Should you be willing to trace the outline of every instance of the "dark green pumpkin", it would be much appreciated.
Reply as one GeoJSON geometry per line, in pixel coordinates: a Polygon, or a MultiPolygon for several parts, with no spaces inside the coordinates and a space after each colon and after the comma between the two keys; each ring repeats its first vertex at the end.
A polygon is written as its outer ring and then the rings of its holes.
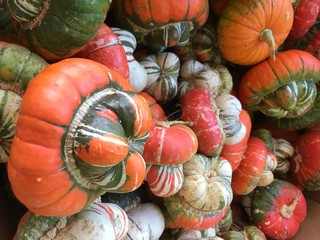
{"type": "Polygon", "coordinates": [[[23,1],[23,4],[18,1],[3,0],[2,3],[3,7],[8,11],[13,18],[15,26],[19,36],[24,42],[26,46],[48,60],[57,60],[71,56],[78,52],[86,44],[92,39],[105,19],[107,13],[110,5],[110,0],[97,0],[93,1],[79,0],[66,1],[32,0],[23,1]]]}

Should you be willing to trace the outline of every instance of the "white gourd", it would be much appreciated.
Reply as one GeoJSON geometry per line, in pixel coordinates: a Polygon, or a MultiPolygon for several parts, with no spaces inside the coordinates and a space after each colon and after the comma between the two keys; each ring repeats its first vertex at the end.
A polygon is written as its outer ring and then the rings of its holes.
{"type": "Polygon", "coordinates": [[[196,60],[193,59],[185,61],[181,66],[178,86],[178,95],[181,99],[185,94],[187,92],[196,87],[204,88],[209,90],[212,97],[214,98],[218,95],[218,91],[221,84],[220,76],[218,71],[196,60]]]}
{"type": "Polygon", "coordinates": [[[163,213],[159,207],[155,204],[151,202],[146,202],[148,203],[143,203],[134,208],[130,209],[127,213],[129,220],[129,229],[125,240],[158,240],[162,234],[165,228],[165,221],[163,213]]]}
{"type": "Polygon", "coordinates": [[[147,83],[147,72],[145,68],[136,60],[133,54],[137,46],[137,42],[135,36],[131,33],[130,32],[123,29],[117,28],[111,28],[114,33],[118,36],[126,53],[126,55],[129,67],[129,79],[130,83],[136,92],[138,92],[142,91],[145,87],[147,83]]]}

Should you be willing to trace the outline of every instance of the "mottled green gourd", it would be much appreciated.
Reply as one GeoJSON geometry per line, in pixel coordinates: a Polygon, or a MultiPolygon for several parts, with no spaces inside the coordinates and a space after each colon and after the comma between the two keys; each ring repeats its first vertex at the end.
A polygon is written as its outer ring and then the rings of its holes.
{"type": "Polygon", "coordinates": [[[57,0],[53,1],[47,0],[36,0],[16,1],[2,0],[1,3],[4,9],[8,11],[14,20],[14,25],[19,36],[30,49],[48,60],[58,60],[66,57],[70,57],[82,49],[94,36],[104,21],[110,5],[110,0],[101,0],[89,1],[83,0],[61,1],[57,0]]]}
{"type": "Polygon", "coordinates": [[[0,42],[0,138],[1,142],[0,147],[0,163],[7,162],[12,140],[15,134],[16,124],[21,98],[31,79],[44,69],[48,64],[43,58],[34,53],[33,53],[26,48],[22,46],[5,42],[0,42]]]}

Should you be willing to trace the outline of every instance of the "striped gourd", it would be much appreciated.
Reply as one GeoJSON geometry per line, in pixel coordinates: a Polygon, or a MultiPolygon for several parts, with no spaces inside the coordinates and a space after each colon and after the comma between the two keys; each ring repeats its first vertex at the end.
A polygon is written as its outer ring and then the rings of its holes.
{"type": "Polygon", "coordinates": [[[180,61],[177,55],[173,53],[169,52],[164,52],[153,55],[149,55],[142,58],[139,62],[143,65],[147,72],[148,77],[147,84],[143,91],[147,93],[154,98],[160,103],[167,103],[171,100],[177,95],[178,87],[178,80],[180,68],[180,61]]]}
{"type": "Polygon", "coordinates": [[[28,48],[37,53],[47,60],[57,60],[72,56],[76,53],[93,38],[99,28],[104,21],[110,5],[111,1],[107,0],[86,1],[84,0],[74,0],[66,2],[61,0],[51,1],[37,0],[17,1],[3,0],[1,3],[4,9],[8,11],[14,20],[14,23],[20,39],[28,45],[28,48]]]}
{"type": "Polygon", "coordinates": [[[172,196],[163,199],[167,211],[166,218],[166,224],[168,228],[182,228],[196,230],[204,230],[218,222],[225,214],[233,198],[233,194],[231,184],[232,169],[228,161],[219,157],[208,157],[202,154],[196,153],[190,160],[183,164],[184,181],[180,190],[172,196]]]}
{"type": "Polygon", "coordinates": [[[101,64],[91,60],[82,58],[68,58],[48,66],[31,81],[21,101],[15,136],[13,140],[8,163],[8,175],[14,192],[18,199],[29,209],[36,213],[47,216],[64,216],[76,213],[85,208],[99,196],[107,191],[127,192],[138,188],[143,182],[146,168],[144,160],[141,156],[144,144],[149,134],[152,116],[150,108],[144,98],[135,92],[127,80],[121,75],[101,64]]]}
{"type": "Polygon", "coordinates": [[[168,197],[174,194],[179,191],[182,186],[184,178],[183,171],[183,164],[171,165],[161,165],[149,164],[147,163],[146,173],[145,180],[147,182],[151,192],[155,195],[161,197],[168,197]]]}
{"type": "Polygon", "coordinates": [[[129,220],[125,211],[117,205],[112,203],[105,203],[93,202],[87,209],[83,210],[76,214],[66,217],[48,217],[42,216],[32,213],[29,211],[21,218],[15,235],[15,239],[23,240],[36,239],[48,239],[46,240],[54,239],[58,240],[69,239],[90,239],[101,240],[105,239],[116,240],[124,240],[129,228],[129,220]]]}
{"type": "Polygon", "coordinates": [[[192,89],[197,87],[204,88],[210,91],[210,95],[214,98],[217,97],[218,93],[221,83],[219,72],[212,68],[207,65],[203,64],[196,60],[193,59],[185,61],[181,66],[180,73],[178,80],[179,81],[178,86],[178,92],[179,98],[182,98],[186,93],[192,89]]]}
{"type": "Polygon", "coordinates": [[[21,99],[26,88],[31,79],[44,69],[48,64],[46,61],[36,54],[31,52],[25,47],[15,44],[4,42],[0,42],[0,137],[1,141],[0,148],[0,162],[7,162],[11,145],[11,143],[15,133],[17,117],[21,99]]]}
{"type": "Polygon", "coordinates": [[[143,66],[136,60],[133,54],[137,46],[137,42],[135,36],[130,32],[124,29],[117,28],[115,27],[111,27],[112,31],[118,36],[124,49],[126,53],[127,60],[129,67],[129,80],[135,91],[139,92],[143,90],[147,84],[147,72],[143,66]]]}

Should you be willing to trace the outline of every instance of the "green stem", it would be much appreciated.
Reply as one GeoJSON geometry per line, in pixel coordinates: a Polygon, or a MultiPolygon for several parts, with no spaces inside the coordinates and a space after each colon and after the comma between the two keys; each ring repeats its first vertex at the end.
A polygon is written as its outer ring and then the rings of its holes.
{"type": "Polygon", "coordinates": [[[275,41],[271,30],[269,29],[265,29],[260,33],[259,38],[259,39],[266,42],[270,47],[270,56],[272,60],[275,60],[275,41]]]}

